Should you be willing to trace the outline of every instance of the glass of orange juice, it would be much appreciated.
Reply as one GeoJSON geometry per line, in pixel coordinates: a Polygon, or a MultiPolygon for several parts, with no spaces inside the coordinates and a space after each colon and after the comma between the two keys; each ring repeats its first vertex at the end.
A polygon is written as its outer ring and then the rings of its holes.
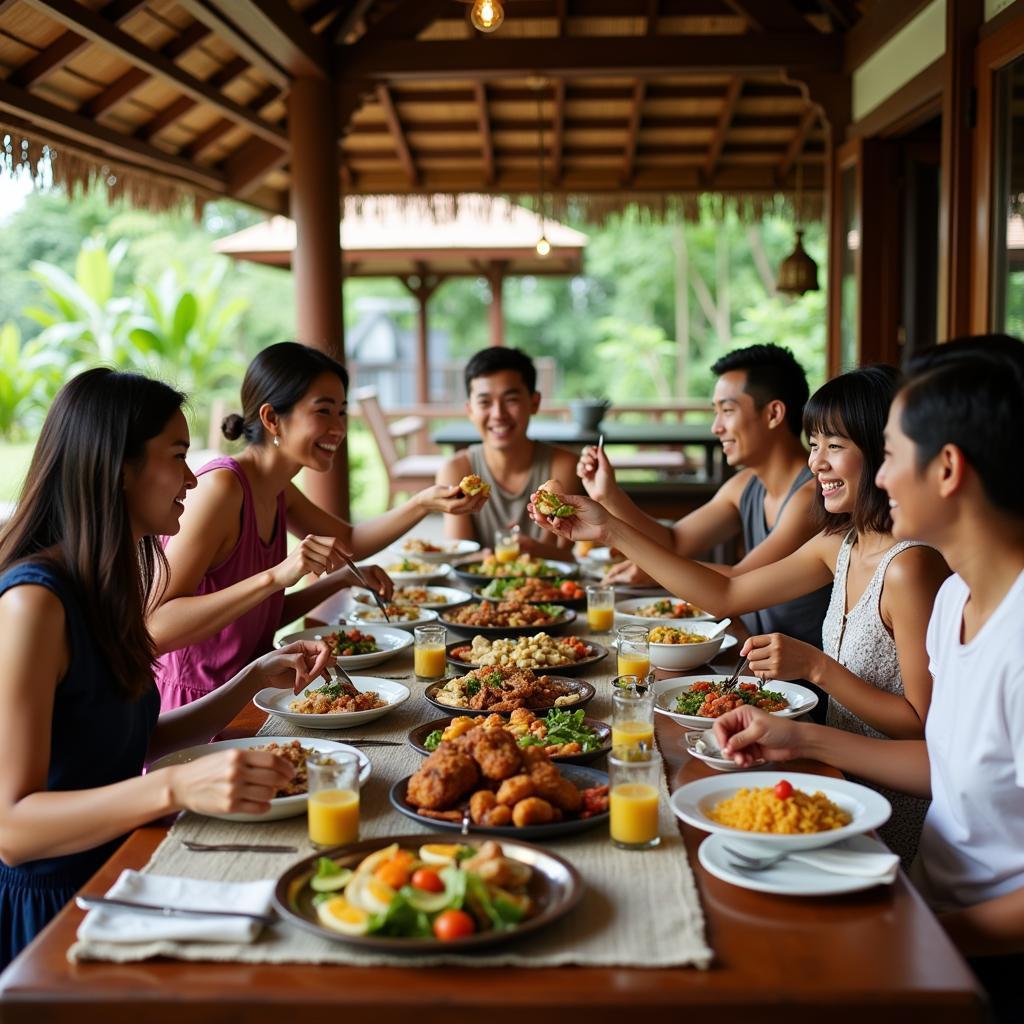
{"type": "Polygon", "coordinates": [[[612,586],[591,585],[586,587],[588,629],[593,633],[602,634],[611,632],[614,620],[614,612],[615,592],[612,586]]]}
{"type": "Polygon", "coordinates": [[[307,759],[308,794],[307,807],[309,840],[315,848],[328,848],[357,842],[359,831],[359,760],[354,754],[338,752],[329,755],[319,754],[307,759]]]}
{"type": "Polygon", "coordinates": [[[614,756],[624,756],[625,752],[637,749],[643,743],[648,751],[654,749],[654,693],[649,689],[639,689],[634,686],[626,689],[617,688],[613,690],[612,749],[614,756]]]}
{"type": "Polygon", "coordinates": [[[616,752],[609,756],[609,794],[611,839],[614,845],[627,850],[642,850],[654,847],[660,843],[659,826],[659,797],[662,774],[662,760],[657,751],[636,748],[625,752],[626,756],[618,756],[616,752]]]}
{"type": "Polygon", "coordinates": [[[418,680],[431,681],[444,677],[446,670],[446,630],[444,626],[432,624],[415,627],[414,632],[414,670],[418,680]]]}
{"type": "Polygon", "coordinates": [[[650,670],[649,632],[646,626],[631,624],[617,628],[616,634],[617,658],[617,671],[619,675],[636,675],[641,681],[645,680],[650,670]]]}
{"type": "Polygon", "coordinates": [[[505,529],[499,529],[495,530],[494,552],[497,562],[502,563],[514,562],[520,554],[519,536],[520,530],[517,524],[505,529]]]}

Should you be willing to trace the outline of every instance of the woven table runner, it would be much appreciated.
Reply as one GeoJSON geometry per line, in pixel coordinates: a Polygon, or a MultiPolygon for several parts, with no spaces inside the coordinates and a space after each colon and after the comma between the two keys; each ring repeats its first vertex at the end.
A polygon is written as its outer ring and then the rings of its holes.
{"type": "MultiPolygon", "coordinates": [[[[704,939],[704,921],[694,881],[676,821],[669,808],[667,787],[663,778],[660,806],[660,846],[649,851],[624,851],[612,846],[605,826],[542,844],[574,865],[584,882],[584,898],[566,917],[523,940],[469,954],[438,950],[438,954],[395,955],[333,942],[282,923],[264,929],[257,941],[247,945],[161,942],[131,946],[77,942],[68,950],[69,959],[128,962],[162,955],[184,960],[401,966],[447,964],[498,966],[616,965],[634,967],[707,966],[712,954],[704,939]]],[[[275,878],[297,861],[314,852],[307,839],[305,816],[260,824],[232,823],[184,812],[143,870],[157,874],[236,882],[275,878]],[[297,854],[190,852],[181,843],[185,839],[211,843],[265,843],[297,846],[297,854]]],[[[405,741],[411,728],[444,714],[428,703],[411,673],[411,655],[403,655],[382,666],[379,675],[401,679],[414,693],[404,706],[367,725],[346,730],[304,730],[271,715],[258,736],[313,737],[345,741],[347,737],[400,740],[402,746],[362,748],[372,762],[372,772],[361,793],[360,839],[427,832],[429,828],[393,810],[387,797],[393,783],[415,771],[423,757],[405,741]]],[[[587,716],[608,720],[611,710],[609,670],[586,677],[598,687],[598,696],[586,707],[587,716]]]]}

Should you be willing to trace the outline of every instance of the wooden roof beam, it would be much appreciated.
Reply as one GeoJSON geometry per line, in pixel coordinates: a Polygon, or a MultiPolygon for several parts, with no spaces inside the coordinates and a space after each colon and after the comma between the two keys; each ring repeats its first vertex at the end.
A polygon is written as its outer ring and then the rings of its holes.
{"type": "Polygon", "coordinates": [[[493,141],[488,106],[486,87],[482,82],[475,82],[474,89],[478,110],[478,124],[483,152],[484,172],[485,181],[488,186],[493,186],[496,179],[496,172],[493,141]]]}
{"type": "MultiPolygon", "coordinates": [[[[148,140],[152,138],[197,105],[195,99],[182,95],[166,106],[135,132],[137,136],[148,140]]],[[[229,62],[210,77],[207,81],[218,88],[222,88],[249,68],[248,63],[242,58],[238,57],[229,62]]]]}
{"type": "Polygon", "coordinates": [[[287,147],[287,137],[281,130],[271,126],[247,109],[224,95],[213,86],[187,73],[172,60],[161,53],[151,49],[98,14],[72,0],[23,0],[29,5],[40,10],[93,41],[116,52],[122,58],[175,87],[191,98],[212,107],[253,134],[280,146],[287,147]]]}
{"type": "Polygon", "coordinates": [[[563,79],[556,79],[554,83],[554,101],[552,143],[552,184],[557,186],[561,183],[563,172],[563,158],[565,118],[566,84],[563,79]]]}
{"type": "Polygon", "coordinates": [[[656,35],[657,31],[659,12],[659,0],[648,0],[646,19],[646,34],[650,36],[656,35]]]}
{"type": "Polygon", "coordinates": [[[808,136],[818,120],[818,109],[812,106],[804,113],[796,132],[790,142],[785,153],[776,170],[776,177],[780,184],[783,184],[790,170],[804,149],[808,136]]]}
{"type": "Polygon", "coordinates": [[[713,181],[743,87],[743,79],[734,76],[730,81],[725,94],[715,130],[703,169],[703,173],[707,181],[713,181]]]}
{"type": "Polygon", "coordinates": [[[395,5],[393,9],[368,25],[366,39],[382,40],[402,38],[413,39],[427,28],[452,6],[451,0],[406,0],[395,5]]]}
{"type": "Polygon", "coordinates": [[[335,19],[325,31],[324,35],[340,45],[344,43],[347,38],[360,24],[375,0],[346,0],[339,6],[336,0],[329,0],[337,9],[335,19]]]}
{"type": "Polygon", "coordinates": [[[401,163],[411,186],[418,187],[419,183],[419,174],[388,87],[381,83],[377,88],[377,99],[382,109],[390,132],[401,163]]]}
{"type": "Polygon", "coordinates": [[[197,187],[222,195],[226,188],[225,178],[219,172],[197,166],[183,158],[159,149],[143,141],[122,134],[77,112],[60,107],[29,91],[5,81],[0,81],[0,111],[22,116],[42,133],[73,147],[85,147],[90,153],[98,151],[109,159],[119,160],[187,182],[190,187],[197,187]]]}
{"type": "Polygon", "coordinates": [[[786,0],[725,0],[726,5],[735,12],[746,19],[754,31],[759,33],[774,32],[793,32],[806,31],[809,27],[807,20],[786,0]]]}
{"type": "Polygon", "coordinates": [[[349,80],[367,77],[390,81],[510,77],[536,75],[538,67],[551,77],[601,76],[646,77],[690,71],[733,73],[776,73],[781,68],[797,70],[839,71],[842,44],[839,36],[810,32],[711,36],[678,36],[578,37],[569,48],[558,38],[434,41],[394,40],[372,45],[362,42],[342,49],[339,70],[340,88],[347,88],[349,80]]]}
{"type": "Polygon", "coordinates": [[[569,0],[556,0],[555,5],[555,15],[557,23],[557,35],[562,38],[566,37],[568,33],[569,0]]]}
{"type": "MultiPolygon", "coordinates": [[[[183,155],[190,159],[194,159],[230,130],[235,127],[235,123],[230,119],[222,118],[198,135],[184,148],[183,155]]],[[[247,108],[257,114],[271,102],[279,98],[280,92],[275,86],[269,85],[252,101],[247,104],[247,108]]]]}
{"type": "Polygon", "coordinates": [[[311,30],[302,17],[286,0],[206,0],[206,6],[221,16],[221,20],[231,23],[235,33],[241,33],[292,77],[329,77],[327,48],[322,39],[311,30]]]}
{"type": "Polygon", "coordinates": [[[252,138],[248,140],[226,159],[221,167],[226,179],[228,192],[232,197],[242,200],[246,199],[261,186],[266,175],[284,165],[288,159],[288,152],[272,145],[261,139],[252,138]]]}
{"type": "Polygon", "coordinates": [[[646,82],[640,80],[635,84],[631,111],[627,128],[625,152],[622,169],[621,180],[624,186],[631,182],[634,174],[636,154],[642,117],[642,110],[646,93],[646,82]]]}

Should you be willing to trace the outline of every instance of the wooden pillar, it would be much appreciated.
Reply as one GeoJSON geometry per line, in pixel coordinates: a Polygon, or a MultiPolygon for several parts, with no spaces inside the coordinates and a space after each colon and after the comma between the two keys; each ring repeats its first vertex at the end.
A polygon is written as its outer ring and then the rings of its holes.
{"type": "Polygon", "coordinates": [[[503,287],[506,265],[503,261],[492,261],[487,265],[486,276],[489,284],[491,295],[489,310],[490,342],[492,346],[505,346],[504,328],[503,299],[503,287]]]}
{"type": "Polygon", "coordinates": [[[939,306],[937,327],[940,341],[971,333],[971,244],[973,235],[974,197],[972,192],[973,130],[972,92],[974,84],[974,53],[983,19],[983,0],[946,0],[946,45],[942,108],[939,238],[939,306]]]}
{"type": "Polygon", "coordinates": [[[429,327],[428,304],[430,299],[445,278],[439,274],[430,274],[424,264],[417,267],[417,275],[413,277],[399,277],[401,282],[417,301],[417,402],[424,405],[430,402],[429,371],[429,327]]]}
{"type": "MultiPolygon", "coordinates": [[[[288,128],[291,151],[290,213],[296,225],[296,246],[293,258],[297,337],[300,343],[323,350],[340,362],[344,362],[341,249],[339,229],[341,206],[337,160],[337,132],[333,85],[326,79],[308,77],[294,79],[288,99],[288,128]]],[[[340,446],[328,473],[304,473],[303,487],[312,501],[332,514],[349,518],[349,492],[347,446],[340,446]]]]}

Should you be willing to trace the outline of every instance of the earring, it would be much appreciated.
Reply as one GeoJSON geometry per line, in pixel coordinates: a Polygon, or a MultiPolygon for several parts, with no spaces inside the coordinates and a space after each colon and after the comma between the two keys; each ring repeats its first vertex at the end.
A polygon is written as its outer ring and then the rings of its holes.
{"type": "Polygon", "coordinates": [[[273,439],[273,443],[275,447],[279,447],[280,445],[280,440],[278,436],[274,435],[273,439]]]}

